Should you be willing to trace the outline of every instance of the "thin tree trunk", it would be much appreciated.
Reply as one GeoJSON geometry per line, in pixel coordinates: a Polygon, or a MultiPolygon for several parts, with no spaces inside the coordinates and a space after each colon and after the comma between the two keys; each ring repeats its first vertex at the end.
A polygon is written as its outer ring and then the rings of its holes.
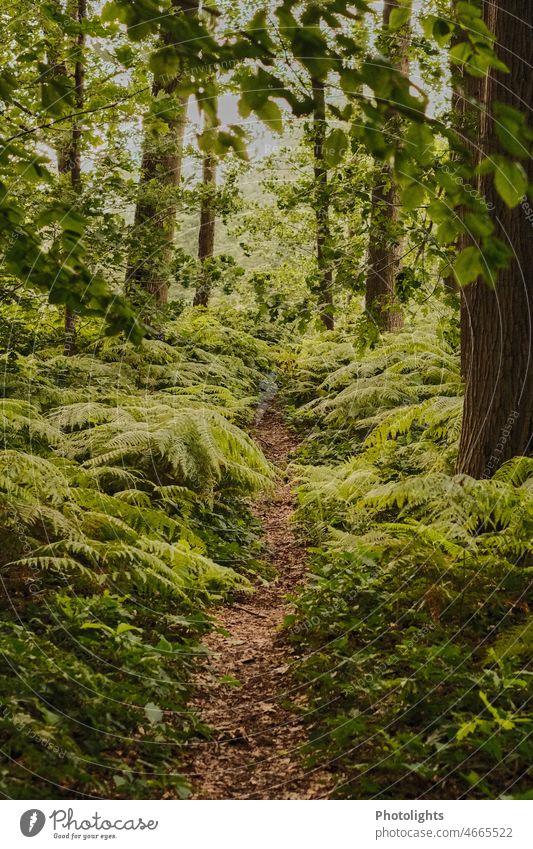
{"type": "MultiPolygon", "coordinates": [[[[465,81],[465,76],[463,70],[457,65],[451,63],[449,68],[451,84],[451,118],[450,123],[464,141],[465,131],[465,93],[464,89],[465,81]]],[[[448,275],[444,278],[443,283],[445,289],[448,293],[453,294],[457,293],[459,289],[457,282],[450,263],[450,270],[448,275]]],[[[466,245],[465,233],[461,233],[454,247],[456,252],[460,252],[466,245]]],[[[450,45],[451,48],[455,46],[462,41],[464,37],[461,31],[456,30],[453,35],[450,45]]],[[[453,17],[453,2],[450,11],[450,17],[453,17]]],[[[453,160],[457,156],[452,156],[453,160]]]]}
{"type": "MultiPolygon", "coordinates": [[[[84,104],[84,81],[85,75],[84,60],[85,34],[80,30],[76,38],[76,55],[74,68],[71,72],[67,67],[64,33],[55,26],[50,31],[47,51],[49,64],[52,68],[52,73],[56,78],[73,79],[74,85],[74,96],[76,111],[80,111],[84,104]]],[[[82,127],[78,122],[74,122],[71,127],[60,133],[56,146],[58,174],[69,175],[74,205],[78,201],[82,191],[81,160],[82,127]]],[[[68,303],[64,309],[64,344],[63,351],[65,356],[71,356],[75,353],[76,333],[76,315],[68,303]]],[[[86,0],[68,0],[67,13],[71,19],[80,24],[85,20],[87,15],[86,0]]],[[[59,5],[55,11],[61,12],[59,5]]]]}
{"type": "MultiPolygon", "coordinates": [[[[531,261],[532,230],[530,222],[520,206],[510,210],[495,191],[491,177],[480,177],[480,188],[489,203],[494,204],[495,234],[510,245],[513,256],[511,264],[499,274],[494,289],[480,279],[466,287],[463,293],[461,312],[462,343],[468,350],[469,361],[466,376],[464,415],[457,470],[477,478],[489,477],[509,458],[530,453],[533,435],[533,267],[531,261]]],[[[511,70],[509,74],[491,73],[484,82],[479,136],[481,156],[489,156],[502,151],[494,131],[494,124],[489,111],[494,100],[522,110],[533,105],[533,6],[529,0],[507,0],[504,8],[492,2],[484,2],[485,21],[496,37],[495,44],[501,58],[511,70]]],[[[530,183],[533,179],[533,168],[530,159],[524,164],[530,183]]]]}
{"type": "Polygon", "coordinates": [[[397,191],[392,182],[391,168],[387,166],[377,168],[372,195],[367,261],[368,267],[365,290],[365,310],[380,330],[391,331],[399,329],[403,322],[401,312],[396,300],[396,277],[400,269],[401,259],[401,242],[395,232],[398,220],[399,206],[397,191]]]}
{"type": "MultiPolygon", "coordinates": [[[[479,114],[477,110],[467,105],[473,102],[480,102],[482,95],[482,79],[468,75],[463,68],[452,64],[450,70],[452,90],[451,105],[451,124],[467,149],[472,162],[479,162],[479,114]]],[[[461,370],[462,377],[466,380],[470,360],[469,343],[471,334],[463,333],[460,352],[461,370]]],[[[464,293],[457,284],[453,271],[444,279],[444,287],[450,293],[459,294],[460,300],[464,300],[464,293]]],[[[454,246],[455,256],[474,242],[467,232],[461,232],[454,246]]],[[[452,38],[450,48],[464,41],[464,34],[457,29],[452,38]]],[[[475,191],[481,189],[474,177],[469,181],[475,191]]],[[[464,210],[459,207],[456,214],[462,219],[464,210]]],[[[460,153],[452,156],[452,161],[459,157],[460,153]]],[[[453,0],[450,15],[453,19],[453,0]]]]}
{"type": "Polygon", "coordinates": [[[324,146],[326,131],[326,111],[325,86],[322,81],[313,79],[314,108],[313,117],[314,161],[316,232],[316,252],[319,280],[319,309],[320,317],[326,329],[334,330],[333,301],[333,270],[331,262],[331,240],[327,166],[325,161],[324,146]]]}
{"type": "MultiPolygon", "coordinates": [[[[79,198],[82,190],[81,161],[82,127],[76,120],[72,128],[72,133],[68,153],[68,166],[74,198],[79,198]]],[[[76,57],[74,69],[74,79],[76,111],[82,111],[84,103],[85,68],[84,63],[85,33],[81,31],[77,34],[76,45],[76,57]]],[[[64,333],[64,356],[71,356],[75,353],[76,339],[76,315],[70,306],[66,305],[65,310],[64,333]]],[[[87,15],[86,0],[77,0],[71,14],[81,26],[87,15]]]]}
{"type": "MultiPolygon", "coordinates": [[[[168,100],[164,100],[163,109],[159,112],[155,108],[155,117],[167,125],[168,131],[163,135],[154,134],[151,128],[151,119],[154,112],[144,117],[141,172],[134,219],[133,242],[129,254],[126,275],[126,289],[131,291],[138,287],[154,298],[157,303],[166,304],[171,276],[177,210],[176,191],[181,178],[184,138],[186,125],[188,96],[178,94],[180,78],[178,74],[168,80],[155,79],[152,88],[152,97],[155,104],[160,94],[174,96],[175,100],[170,117],[168,100]]],[[[198,0],[188,3],[172,0],[173,9],[193,14],[198,14],[198,0]]],[[[175,43],[173,35],[163,34],[162,46],[169,46],[175,43]]]]}
{"type": "Polygon", "coordinates": [[[198,244],[198,258],[201,264],[199,284],[192,305],[207,307],[211,292],[211,271],[209,267],[209,260],[213,257],[215,240],[216,216],[216,187],[217,167],[216,158],[208,153],[203,159],[203,177],[202,184],[203,190],[200,215],[200,222],[198,244]]]}
{"type": "MultiPolygon", "coordinates": [[[[400,224],[400,204],[398,190],[393,180],[390,166],[381,166],[376,169],[371,200],[371,207],[367,261],[368,267],[365,291],[365,307],[368,314],[380,330],[391,331],[397,330],[403,325],[403,318],[396,296],[396,279],[401,267],[404,250],[404,240],[399,232],[400,224]]],[[[409,72],[409,27],[407,24],[400,33],[394,50],[389,46],[387,52],[397,68],[407,76],[409,72]]],[[[385,33],[389,25],[392,9],[401,5],[395,0],[384,0],[383,11],[383,26],[385,33]]],[[[396,115],[391,117],[387,130],[392,135],[398,135],[401,131],[401,119],[396,115]]]]}
{"type": "MultiPolygon", "coordinates": [[[[466,146],[472,163],[477,165],[482,157],[482,152],[480,135],[481,131],[481,119],[479,110],[471,104],[483,103],[485,95],[485,82],[482,78],[471,76],[464,72],[457,78],[460,84],[460,96],[457,100],[458,116],[458,127],[462,141],[466,146]]],[[[474,330],[470,325],[469,292],[462,288],[460,292],[461,313],[460,317],[461,329],[461,345],[460,352],[461,374],[465,383],[468,381],[472,355],[471,346],[474,330]]],[[[458,238],[456,246],[457,253],[474,244],[474,240],[470,234],[462,231],[458,238]]],[[[479,197],[483,197],[483,186],[479,177],[473,177],[469,182],[473,190],[479,197]]],[[[458,213],[461,217],[464,211],[459,209],[458,213]]]]}

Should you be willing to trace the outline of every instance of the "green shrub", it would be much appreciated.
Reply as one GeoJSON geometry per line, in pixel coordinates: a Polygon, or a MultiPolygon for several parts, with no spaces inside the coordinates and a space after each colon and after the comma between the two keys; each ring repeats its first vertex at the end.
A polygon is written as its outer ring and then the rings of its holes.
{"type": "MultiPolygon", "coordinates": [[[[437,333],[414,329],[387,339],[358,362],[346,365],[321,381],[302,413],[307,422],[311,411],[317,422],[310,447],[304,448],[302,457],[331,458],[351,447],[351,455],[332,464],[299,466],[299,520],[314,545],[314,579],[297,597],[297,613],[286,622],[300,654],[299,675],[309,684],[314,721],[312,750],[317,758],[333,762],[339,772],[337,794],[359,798],[437,798],[519,796],[527,792],[532,755],[531,674],[525,666],[532,633],[527,603],[533,565],[533,460],[519,457],[503,466],[493,479],[479,481],[453,474],[461,412],[457,356],[437,333]]],[[[303,351],[304,384],[309,356],[303,351]]]]}

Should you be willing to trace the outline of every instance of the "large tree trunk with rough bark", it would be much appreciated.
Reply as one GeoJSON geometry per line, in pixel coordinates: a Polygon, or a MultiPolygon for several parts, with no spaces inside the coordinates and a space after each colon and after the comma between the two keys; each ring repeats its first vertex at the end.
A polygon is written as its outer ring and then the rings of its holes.
{"type": "MultiPolygon", "coordinates": [[[[160,304],[167,303],[172,270],[177,209],[177,190],[181,177],[184,138],[186,125],[188,97],[179,93],[180,73],[170,78],[155,79],[152,87],[153,109],[144,118],[143,127],[142,160],[137,202],[135,210],[133,235],[126,274],[126,290],[133,293],[137,286],[160,304]],[[163,121],[167,131],[162,135],[154,125],[154,118],[156,123],[163,121]],[[163,99],[161,110],[156,105],[161,94],[169,96],[163,99]],[[174,101],[171,106],[168,97],[173,97],[174,101]]],[[[173,0],[172,7],[181,13],[198,14],[198,0],[188,3],[173,0]]],[[[171,46],[175,42],[171,35],[165,33],[162,37],[162,46],[171,46]]]]}
{"type": "Polygon", "coordinates": [[[312,83],[314,100],[313,123],[314,161],[316,232],[316,254],[319,279],[318,286],[319,314],[326,330],[333,330],[334,326],[333,305],[333,273],[331,253],[330,208],[328,190],[328,172],[325,157],[324,145],[326,133],[326,111],[325,84],[321,81],[313,79],[312,83]]]}
{"type": "MultiPolygon", "coordinates": [[[[462,344],[468,352],[464,417],[457,470],[477,478],[489,477],[509,458],[530,453],[533,434],[533,267],[531,260],[532,228],[521,206],[509,209],[494,189],[492,177],[481,177],[479,187],[494,210],[497,236],[509,245],[513,256],[510,265],[498,275],[494,289],[480,279],[469,285],[463,292],[461,315],[462,344]]],[[[479,127],[479,148],[481,157],[502,151],[495,133],[491,110],[494,100],[523,111],[533,106],[533,41],[531,34],[533,23],[533,6],[530,0],[507,0],[505,6],[484,2],[485,21],[496,37],[495,44],[500,57],[510,69],[510,74],[492,73],[483,81],[482,105],[479,127]]],[[[530,183],[533,179],[533,169],[530,158],[525,165],[530,183]]]]}
{"type": "MultiPolygon", "coordinates": [[[[368,266],[365,291],[365,308],[370,318],[380,330],[393,331],[399,329],[403,323],[402,313],[396,298],[396,279],[401,267],[404,250],[404,242],[400,228],[400,205],[398,189],[393,180],[391,170],[388,166],[378,166],[375,172],[371,200],[371,207],[367,261],[368,266]]],[[[393,45],[389,42],[385,51],[402,74],[409,75],[409,54],[410,28],[407,24],[398,34],[393,45]]],[[[396,0],[384,0],[383,13],[383,30],[386,35],[392,10],[400,5],[396,0]]],[[[389,120],[387,130],[392,136],[398,136],[401,132],[401,118],[395,114],[389,120]]]]}

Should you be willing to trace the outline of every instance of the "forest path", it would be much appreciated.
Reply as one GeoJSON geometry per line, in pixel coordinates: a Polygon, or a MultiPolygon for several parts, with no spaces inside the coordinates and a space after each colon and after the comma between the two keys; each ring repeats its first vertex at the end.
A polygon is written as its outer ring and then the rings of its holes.
{"type": "Polygon", "coordinates": [[[304,581],[306,570],[306,549],[296,536],[290,520],[293,509],[293,492],[283,473],[291,453],[297,446],[297,442],[287,429],[278,408],[271,406],[264,413],[253,434],[268,458],[281,472],[274,492],[262,496],[255,504],[254,511],[262,523],[267,560],[276,570],[276,578],[266,586],[262,585],[242,604],[220,608],[217,621],[230,635],[212,634],[205,641],[212,655],[197,683],[198,693],[195,703],[203,719],[213,729],[214,739],[194,744],[189,751],[189,768],[187,772],[193,784],[193,799],[311,799],[325,796],[332,777],[326,772],[315,769],[306,771],[301,761],[301,750],[307,741],[307,731],[298,714],[283,705],[293,695],[295,683],[290,674],[291,653],[280,633],[280,626],[291,608],[285,597],[304,581]],[[221,676],[232,676],[241,683],[239,687],[219,682],[221,676]]]}

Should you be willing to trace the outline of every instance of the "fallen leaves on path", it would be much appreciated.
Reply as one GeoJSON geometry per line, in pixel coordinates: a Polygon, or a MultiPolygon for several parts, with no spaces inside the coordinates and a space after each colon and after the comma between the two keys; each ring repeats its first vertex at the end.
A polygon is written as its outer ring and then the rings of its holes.
{"type": "MultiPolygon", "coordinates": [[[[255,506],[255,512],[262,522],[267,559],[276,570],[277,578],[267,585],[262,585],[243,603],[222,608],[216,620],[230,636],[214,633],[205,641],[211,653],[209,663],[199,677],[196,704],[204,722],[213,729],[213,739],[198,742],[191,747],[187,772],[193,783],[193,799],[311,799],[325,796],[332,777],[326,771],[305,769],[301,755],[307,740],[307,733],[299,715],[288,706],[297,686],[290,673],[291,663],[290,652],[279,631],[283,619],[292,610],[285,597],[303,581],[306,571],[306,553],[304,545],[298,540],[290,520],[293,509],[293,497],[290,486],[281,479],[274,492],[263,497],[255,506]]],[[[297,446],[297,442],[287,429],[278,410],[269,408],[256,427],[254,435],[269,459],[283,472],[290,454],[297,446]]]]}

